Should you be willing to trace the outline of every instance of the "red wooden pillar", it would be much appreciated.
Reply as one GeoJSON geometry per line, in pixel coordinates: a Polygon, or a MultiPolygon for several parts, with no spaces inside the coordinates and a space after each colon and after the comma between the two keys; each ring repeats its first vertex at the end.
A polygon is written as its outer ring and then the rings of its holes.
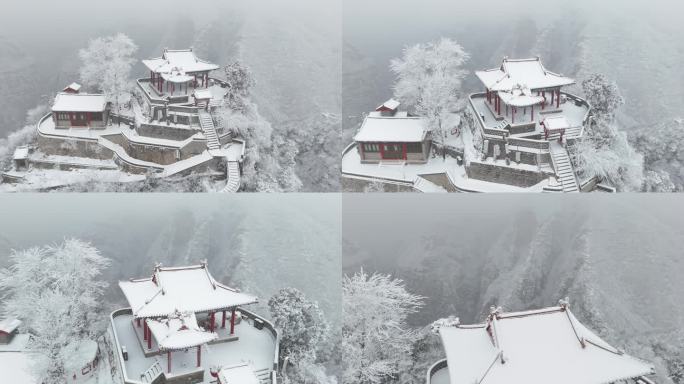
{"type": "Polygon", "coordinates": [[[404,143],[402,145],[402,158],[403,160],[407,160],[407,145],[408,144],[404,143]]]}
{"type": "Polygon", "coordinates": [[[143,337],[146,342],[147,338],[147,324],[145,321],[143,324],[143,333],[144,333],[143,337]]]}
{"type": "Polygon", "coordinates": [[[556,92],[554,89],[551,94],[551,104],[554,104],[555,99],[554,99],[556,92]]]}
{"type": "Polygon", "coordinates": [[[206,74],[205,75],[206,80],[205,84],[205,88],[208,88],[209,78],[208,73],[206,74]]]}
{"type": "Polygon", "coordinates": [[[379,143],[381,158],[382,159],[384,159],[384,143],[379,143]]]}
{"type": "Polygon", "coordinates": [[[225,309],[222,313],[222,327],[220,328],[225,329],[226,321],[226,313],[225,309]]]}
{"type": "Polygon", "coordinates": [[[214,332],[215,326],[215,314],[216,313],[212,312],[210,314],[210,331],[213,332],[214,332]]]}
{"type": "Polygon", "coordinates": [[[231,319],[230,330],[230,334],[231,336],[234,335],[235,331],[235,325],[236,311],[234,307],[232,310],[231,319]]]}
{"type": "Polygon", "coordinates": [[[140,327],[141,325],[140,319],[138,317],[136,320],[137,327],[140,327]]]}
{"type": "Polygon", "coordinates": [[[148,325],[147,330],[147,338],[148,350],[151,350],[152,344],[152,338],[151,331],[148,325]]]}
{"type": "Polygon", "coordinates": [[[197,367],[201,367],[201,345],[200,345],[198,346],[197,347],[197,367]]]}
{"type": "Polygon", "coordinates": [[[542,96],[543,100],[541,106],[542,104],[542,110],[546,109],[545,108],[546,100],[545,96],[545,92],[542,92],[542,96]]]}
{"type": "Polygon", "coordinates": [[[534,105],[532,105],[531,108],[531,117],[530,121],[533,122],[534,120],[534,105]]]}
{"type": "Polygon", "coordinates": [[[516,109],[515,107],[511,107],[512,119],[511,124],[514,124],[515,122],[515,115],[516,109]]]}
{"type": "Polygon", "coordinates": [[[167,369],[168,373],[171,373],[172,362],[171,357],[171,351],[168,351],[167,354],[167,369]]]}
{"type": "Polygon", "coordinates": [[[557,103],[556,107],[559,108],[560,101],[560,97],[561,93],[559,88],[557,92],[558,92],[556,99],[556,103],[557,103]]]}

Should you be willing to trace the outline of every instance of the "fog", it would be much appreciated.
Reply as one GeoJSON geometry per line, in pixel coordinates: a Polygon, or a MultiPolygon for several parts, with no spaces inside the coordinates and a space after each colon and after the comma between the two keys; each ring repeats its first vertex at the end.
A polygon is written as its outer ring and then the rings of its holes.
{"type": "MultiPolygon", "coordinates": [[[[624,127],[629,130],[645,129],[649,125],[682,117],[684,77],[679,64],[684,58],[684,25],[677,19],[684,11],[684,3],[674,0],[636,1],[580,1],[536,0],[508,1],[500,0],[468,1],[431,0],[416,2],[382,0],[370,2],[359,0],[345,0],[343,10],[344,40],[344,82],[343,99],[348,131],[359,121],[359,116],[392,95],[393,78],[388,68],[390,58],[399,57],[405,46],[446,37],[454,38],[461,43],[472,56],[467,68],[473,70],[493,68],[499,65],[503,56],[516,57],[541,56],[548,69],[581,79],[592,73],[603,73],[618,82],[627,102],[620,117],[624,127]]],[[[472,74],[464,84],[468,91],[480,90],[480,85],[472,74]]]]}

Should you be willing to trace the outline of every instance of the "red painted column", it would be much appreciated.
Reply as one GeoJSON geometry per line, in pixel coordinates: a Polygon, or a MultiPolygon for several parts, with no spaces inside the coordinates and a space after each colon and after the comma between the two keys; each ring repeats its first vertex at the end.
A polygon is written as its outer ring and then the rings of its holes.
{"type": "Polygon", "coordinates": [[[530,121],[533,122],[534,120],[534,105],[532,105],[531,108],[531,117],[530,121]]]}
{"type": "Polygon", "coordinates": [[[205,84],[205,88],[208,88],[209,78],[208,73],[206,74],[205,75],[206,80],[205,84]]]}
{"type": "Polygon", "coordinates": [[[212,312],[210,314],[210,331],[213,332],[214,332],[215,326],[215,314],[216,313],[212,312]]]}
{"type": "Polygon", "coordinates": [[[404,143],[402,145],[402,158],[403,160],[407,160],[407,145],[408,144],[404,143]]]}
{"type": "Polygon", "coordinates": [[[152,338],[151,331],[148,326],[148,336],[147,338],[148,350],[151,350],[152,344],[152,338]]]}
{"type": "Polygon", "coordinates": [[[226,321],[226,313],[225,309],[222,313],[222,329],[225,329],[226,321]]]}
{"type": "Polygon", "coordinates": [[[512,119],[511,123],[514,124],[515,122],[515,116],[516,108],[514,107],[511,108],[512,119]]]}
{"type": "Polygon", "coordinates": [[[197,346],[197,367],[200,367],[201,365],[201,345],[199,346],[197,346]]]}
{"type": "Polygon", "coordinates": [[[136,320],[137,327],[140,327],[141,325],[140,319],[139,318],[137,319],[136,320]]]}
{"type": "Polygon", "coordinates": [[[559,88],[558,90],[558,94],[556,100],[557,103],[556,107],[559,108],[560,101],[560,97],[561,93],[559,88]]]}
{"type": "Polygon", "coordinates": [[[147,324],[145,321],[143,324],[143,333],[144,333],[143,337],[146,342],[147,338],[147,324]]]}
{"type": "Polygon", "coordinates": [[[231,320],[230,333],[231,336],[235,334],[235,324],[236,312],[235,308],[233,308],[231,316],[231,320]]]}
{"type": "Polygon", "coordinates": [[[384,143],[378,143],[380,148],[381,159],[384,159],[384,143]]]}
{"type": "Polygon", "coordinates": [[[167,354],[167,369],[168,373],[171,373],[171,368],[172,364],[171,357],[171,351],[168,351],[167,354]]]}
{"type": "Polygon", "coordinates": [[[554,104],[555,99],[554,99],[556,91],[555,93],[555,89],[553,92],[552,90],[551,97],[551,104],[554,104]]]}

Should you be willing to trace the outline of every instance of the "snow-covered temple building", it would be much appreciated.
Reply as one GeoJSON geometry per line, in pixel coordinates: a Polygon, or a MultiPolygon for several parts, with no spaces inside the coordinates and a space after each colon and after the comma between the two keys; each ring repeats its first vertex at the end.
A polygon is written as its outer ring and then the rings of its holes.
{"type": "Polygon", "coordinates": [[[215,383],[217,379],[222,384],[244,383],[275,384],[278,361],[278,333],[268,321],[245,309],[248,305],[257,303],[257,298],[217,282],[210,273],[206,263],[192,266],[168,268],[156,266],[151,277],[119,282],[130,308],[118,310],[111,314],[111,323],[122,380],[127,384],[150,383],[215,383]]]}
{"type": "Polygon", "coordinates": [[[38,384],[31,373],[30,367],[31,363],[31,355],[27,348],[28,343],[31,335],[19,333],[19,327],[22,323],[20,320],[12,318],[0,320],[0,368],[1,366],[0,375],[4,382],[19,384],[38,384]]]}
{"type": "Polygon", "coordinates": [[[426,123],[424,119],[413,117],[412,125],[407,122],[409,118],[391,120],[394,105],[383,105],[365,119],[351,145],[344,150],[342,161],[343,185],[348,189],[354,190],[370,182],[380,182],[391,187],[384,190],[415,190],[423,192],[572,192],[591,190],[593,184],[578,180],[568,149],[582,136],[591,116],[591,108],[586,101],[562,90],[576,82],[572,79],[547,70],[538,58],[515,60],[505,58],[498,68],[475,72],[484,92],[469,95],[466,111],[443,122],[445,129],[439,136],[430,135],[426,128],[422,137],[418,122],[426,123]],[[421,157],[413,158],[405,148],[419,149],[419,139],[423,143],[421,157]],[[387,156],[380,149],[390,148],[387,156]],[[449,154],[445,158],[435,152],[449,154]],[[430,147],[435,149],[431,156],[430,147]]]}
{"type": "Polygon", "coordinates": [[[72,91],[67,91],[57,94],[52,109],[52,118],[56,129],[82,128],[105,129],[109,118],[110,105],[103,94],[81,94],[78,90],[74,90],[74,85],[65,88],[72,91]]]}
{"type": "Polygon", "coordinates": [[[424,118],[409,115],[406,111],[399,111],[399,102],[392,99],[384,103],[366,117],[359,131],[354,138],[357,145],[360,161],[366,163],[378,163],[382,161],[404,161],[408,163],[425,163],[430,153],[431,136],[424,118]]]}
{"type": "MultiPolygon", "coordinates": [[[[95,171],[101,180],[116,182],[140,181],[147,177],[162,178],[178,175],[183,176],[193,172],[207,175],[215,179],[226,179],[226,183],[219,188],[224,192],[235,192],[240,188],[241,166],[245,153],[245,143],[233,127],[225,126],[217,116],[219,109],[226,108],[224,102],[228,92],[228,83],[212,76],[219,66],[197,57],[193,49],[179,50],[165,49],[160,57],[142,61],[149,71],[149,77],[136,80],[132,100],[124,97],[120,106],[115,95],[85,93],[82,86],[73,82],[56,95],[49,114],[43,117],[37,124],[37,140],[29,149],[25,167],[17,167],[2,175],[14,182],[29,182],[34,174],[44,178],[50,177],[47,173],[95,171]]],[[[66,180],[70,176],[61,174],[66,180]]]]}
{"type": "Polygon", "coordinates": [[[568,307],[567,302],[561,301],[559,306],[530,311],[505,313],[500,309],[493,309],[483,324],[467,325],[458,323],[458,318],[441,324],[438,329],[447,358],[437,362],[427,372],[427,384],[515,384],[519,383],[540,384],[552,383],[557,384],[601,384],[612,383],[653,384],[648,377],[655,373],[653,364],[629,355],[607,343],[578,321],[568,307]]]}

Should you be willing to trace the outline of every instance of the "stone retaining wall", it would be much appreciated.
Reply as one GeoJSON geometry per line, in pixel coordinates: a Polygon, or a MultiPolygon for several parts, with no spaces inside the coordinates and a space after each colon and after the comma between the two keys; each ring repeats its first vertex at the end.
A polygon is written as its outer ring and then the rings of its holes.
{"type": "Polygon", "coordinates": [[[468,177],[474,179],[516,186],[525,188],[535,185],[549,177],[550,175],[540,171],[539,172],[511,167],[472,161],[466,169],[468,177]]]}

